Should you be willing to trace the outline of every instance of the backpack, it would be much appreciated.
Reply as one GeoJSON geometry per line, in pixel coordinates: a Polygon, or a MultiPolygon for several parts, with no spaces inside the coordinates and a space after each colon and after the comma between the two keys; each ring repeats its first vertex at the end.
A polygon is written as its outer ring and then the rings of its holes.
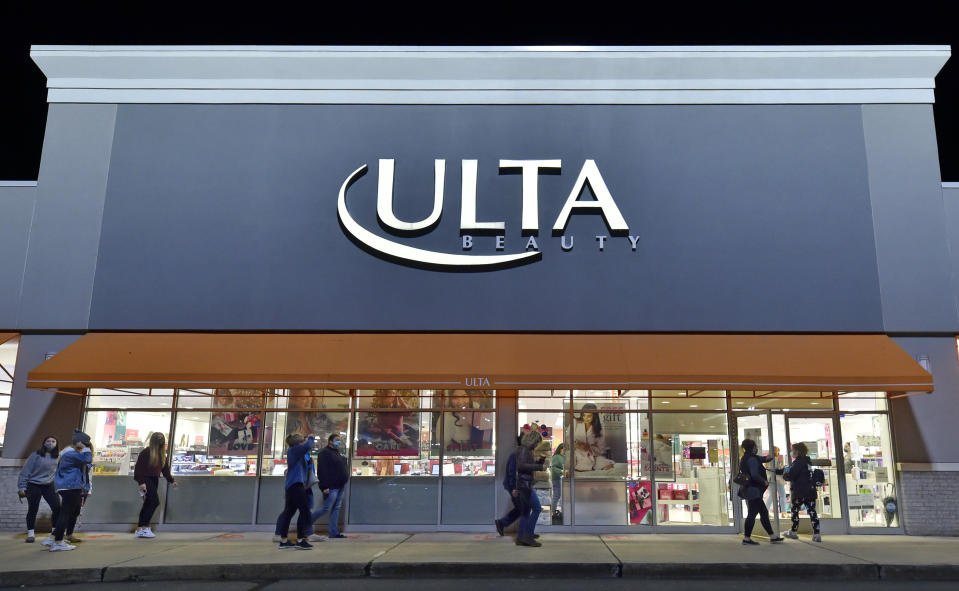
{"type": "Polygon", "coordinates": [[[506,490],[511,493],[516,487],[516,472],[517,468],[516,455],[515,451],[510,454],[506,467],[506,471],[503,485],[506,490]]]}
{"type": "Polygon", "coordinates": [[[825,476],[823,470],[818,468],[810,470],[810,480],[813,487],[818,488],[822,486],[825,482],[825,476]]]}

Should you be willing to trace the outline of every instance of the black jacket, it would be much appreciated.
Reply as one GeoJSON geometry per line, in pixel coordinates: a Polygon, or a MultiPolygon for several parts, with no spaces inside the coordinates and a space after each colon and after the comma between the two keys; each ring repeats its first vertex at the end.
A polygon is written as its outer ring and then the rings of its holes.
{"type": "Polygon", "coordinates": [[[516,453],[517,489],[524,490],[531,490],[533,485],[534,473],[543,469],[543,463],[534,461],[533,450],[540,442],[542,438],[538,431],[532,431],[523,437],[522,443],[516,453]]]}
{"type": "Polygon", "coordinates": [[[742,487],[742,497],[747,500],[756,499],[761,498],[763,494],[768,487],[768,482],[762,460],[758,455],[746,453],[742,458],[740,470],[749,476],[750,482],[742,487]]]}
{"type": "Polygon", "coordinates": [[[319,452],[316,463],[317,467],[318,486],[321,491],[328,489],[342,489],[348,481],[350,473],[349,470],[348,459],[337,450],[327,446],[319,452]]]}
{"type": "Polygon", "coordinates": [[[791,498],[795,498],[797,502],[803,500],[815,500],[817,497],[817,492],[812,483],[811,474],[811,461],[808,456],[802,456],[793,460],[788,471],[784,472],[784,479],[791,483],[791,498]]]}

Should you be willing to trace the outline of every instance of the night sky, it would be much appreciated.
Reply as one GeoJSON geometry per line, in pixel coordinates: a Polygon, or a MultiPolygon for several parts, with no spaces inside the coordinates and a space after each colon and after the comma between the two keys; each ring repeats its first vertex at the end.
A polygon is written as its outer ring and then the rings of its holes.
{"type": "MultiPolygon", "coordinates": [[[[670,2],[670,8],[652,8],[642,3],[588,3],[398,2],[387,4],[325,1],[311,4],[317,8],[288,7],[279,2],[261,3],[257,10],[237,3],[217,3],[218,9],[198,2],[184,5],[128,3],[112,7],[103,3],[71,3],[69,8],[52,3],[30,2],[28,7],[0,6],[0,180],[36,180],[46,119],[45,78],[28,56],[32,44],[347,45],[676,45],[938,44],[959,47],[959,25],[944,7],[924,8],[921,2],[901,3],[899,10],[884,12],[883,3],[857,4],[859,9],[760,8],[731,10],[722,3],[710,3],[706,9],[693,2],[670,2]]],[[[959,56],[953,56],[937,78],[935,113],[943,181],[959,181],[959,56]]]]}

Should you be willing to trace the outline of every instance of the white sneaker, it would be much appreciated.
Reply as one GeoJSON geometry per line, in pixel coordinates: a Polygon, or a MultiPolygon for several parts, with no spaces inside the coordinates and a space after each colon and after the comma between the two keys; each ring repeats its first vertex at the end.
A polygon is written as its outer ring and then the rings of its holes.
{"type": "Polygon", "coordinates": [[[55,541],[52,535],[49,535],[40,543],[44,546],[50,547],[51,546],[55,543],[55,541]]]}
{"type": "Polygon", "coordinates": [[[285,539],[284,538],[278,535],[273,535],[272,540],[273,543],[278,543],[283,541],[285,539]]]}
{"type": "Polygon", "coordinates": [[[812,538],[812,541],[821,543],[822,541],[821,535],[819,534],[814,534],[812,538]]]}
{"type": "Polygon", "coordinates": [[[328,540],[327,536],[323,536],[318,534],[312,534],[308,539],[309,542],[324,542],[328,540]]]}
{"type": "Polygon", "coordinates": [[[799,539],[797,533],[790,530],[788,530],[782,535],[787,538],[795,540],[799,539]]]}
{"type": "Polygon", "coordinates": [[[50,552],[62,551],[66,551],[75,550],[76,546],[69,544],[64,541],[54,542],[50,547],[50,552]]]}
{"type": "Polygon", "coordinates": [[[145,528],[136,532],[135,537],[140,538],[145,538],[149,539],[151,538],[155,538],[156,536],[150,528],[145,528]]]}

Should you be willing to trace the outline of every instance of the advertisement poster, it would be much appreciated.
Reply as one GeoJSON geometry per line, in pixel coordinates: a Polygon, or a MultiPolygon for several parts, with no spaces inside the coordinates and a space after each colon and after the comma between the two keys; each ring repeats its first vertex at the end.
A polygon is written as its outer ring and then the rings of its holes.
{"type": "Polygon", "coordinates": [[[629,524],[634,525],[643,524],[646,517],[653,505],[653,501],[651,491],[651,481],[647,480],[641,480],[639,481],[632,481],[627,484],[629,511],[629,524]]]}
{"type": "Polygon", "coordinates": [[[208,456],[239,456],[256,455],[262,419],[258,413],[244,411],[243,408],[257,408],[263,404],[263,393],[257,390],[237,389],[216,389],[213,402],[214,410],[211,417],[208,456]],[[235,409],[231,410],[216,411],[216,408],[235,409]]]}
{"type": "Polygon", "coordinates": [[[627,459],[627,417],[625,412],[627,405],[621,402],[589,401],[574,401],[573,406],[572,442],[573,446],[573,465],[578,477],[593,479],[621,479],[626,477],[628,468],[627,459]]]}
{"type": "MultiPolygon", "coordinates": [[[[492,446],[495,423],[495,413],[482,411],[493,409],[493,390],[445,390],[443,404],[442,446],[446,455],[460,455],[472,457],[492,457],[493,453],[492,446]]],[[[434,413],[433,430],[433,449],[437,449],[440,436],[439,413],[434,413]]]]}
{"type": "Polygon", "coordinates": [[[672,435],[664,434],[656,434],[652,442],[653,454],[653,469],[657,481],[675,480],[674,464],[673,459],[673,448],[672,435]]]}
{"type": "Polygon", "coordinates": [[[375,390],[373,397],[360,399],[360,408],[368,410],[357,414],[357,441],[354,455],[360,457],[384,457],[419,456],[419,412],[413,409],[418,408],[418,397],[413,390],[375,390]]]}

